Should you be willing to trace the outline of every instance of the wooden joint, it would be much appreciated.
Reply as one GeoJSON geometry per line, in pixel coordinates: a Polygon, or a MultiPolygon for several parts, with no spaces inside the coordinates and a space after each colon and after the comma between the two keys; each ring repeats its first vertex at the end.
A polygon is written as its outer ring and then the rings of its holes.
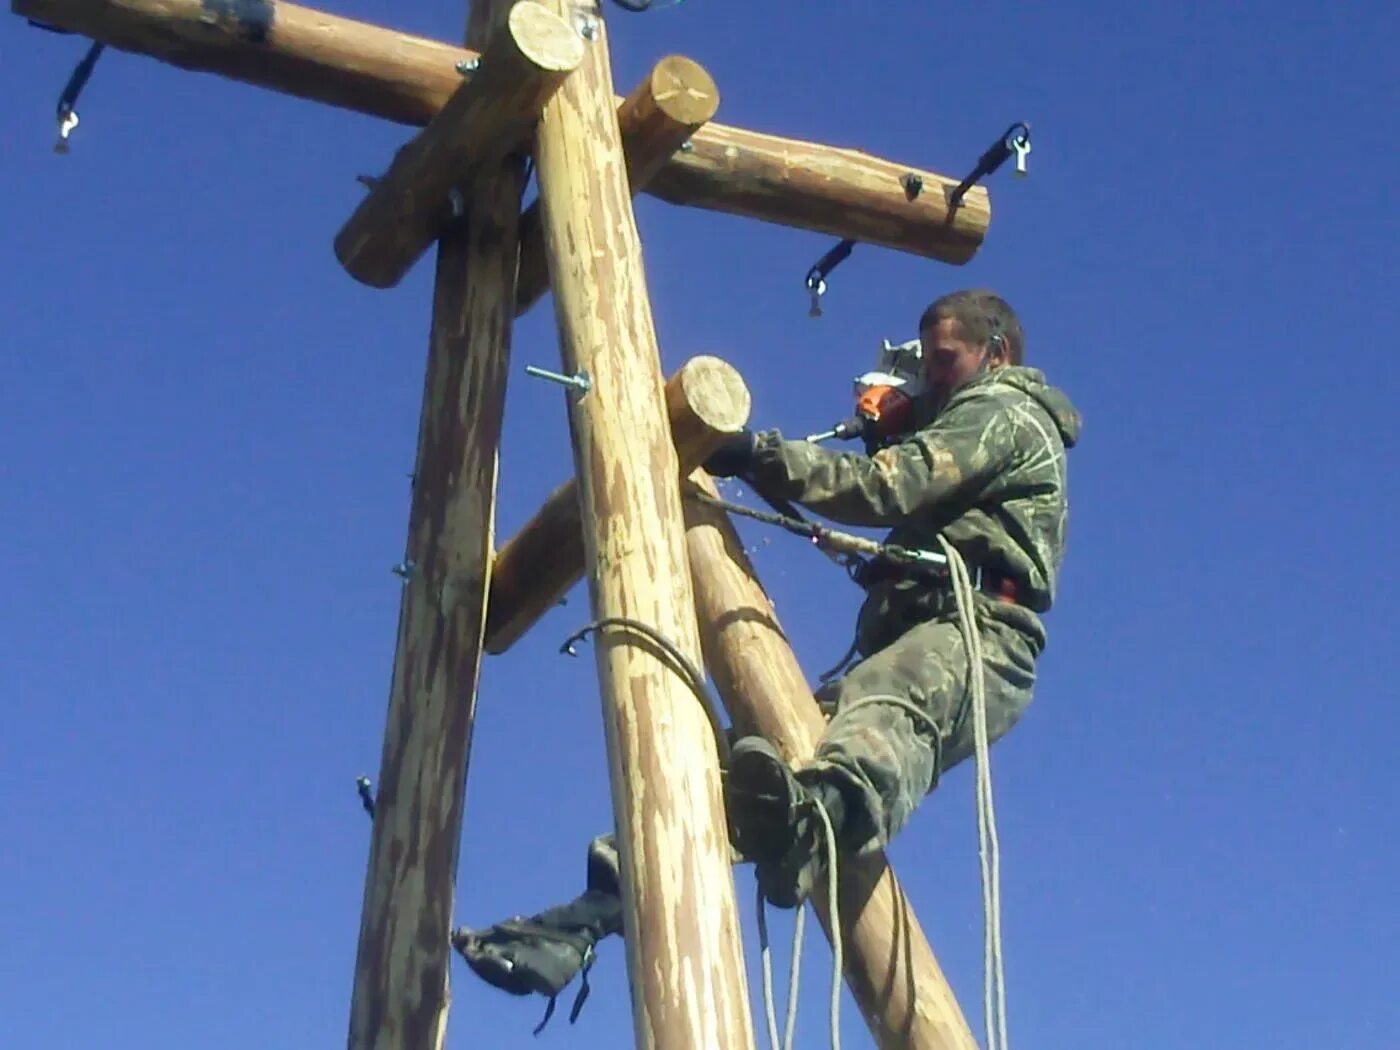
{"type": "Polygon", "coordinates": [[[375,288],[394,287],[440,234],[446,223],[465,212],[464,200],[476,172],[494,167],[530,135],[547,101],[583,59],[583,40],[564,20],[533,0],[522,0],[511,9],[504,25],[494,34],[477,67],[423,131],[397,154],[387,173],[379,179],[335,239],[335,252],[351,276],[375,288]]]}
{"type": "MultiPolygon", "coordinates": [[[[632,195],[636,195],[699,128],[713,118],[719,105],[719,91],[705,68],[684,56],[672,55],[661,59],[622,104],[617,113],[632,195]]],[[[542,297],[550,284],[538,201],[522,215],[520,268],[517,285],[517,313],[524,313],[542,297]]]]}
{"type": "MultiPolygon", "coordinates": [[[[582,577],[585,567],[583,531],[576,481],[572,479],[557,488],[529,521],[498,550],[492,568],[485,641],[486,652],[496,654],[505,652],[582,577]]],[[[748,420],[751,398],[739,372],[720,358],[701,356],[688,361],[665,385],[665,403],[682,476],[693,470],[714,452],[726,436],[739,432],[748,420]]]]}

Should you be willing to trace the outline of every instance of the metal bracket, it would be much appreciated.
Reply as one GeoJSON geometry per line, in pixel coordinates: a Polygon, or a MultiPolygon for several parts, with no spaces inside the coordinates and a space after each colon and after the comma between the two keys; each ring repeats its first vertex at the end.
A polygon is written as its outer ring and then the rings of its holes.
{"type": "Polygon", "coordinates": [[[1023,176],[1027,173],[1026,158],[1031,151],[1030,126],[1027,122],[1017,122],[1010,126],[981,156],[972,172],[956,187],[949,193],[948,204],[950,212],[957,208],[968,190],[982,179],[998,170],[1007,159],[1015,154],[1017,174],[1023,176]]]}

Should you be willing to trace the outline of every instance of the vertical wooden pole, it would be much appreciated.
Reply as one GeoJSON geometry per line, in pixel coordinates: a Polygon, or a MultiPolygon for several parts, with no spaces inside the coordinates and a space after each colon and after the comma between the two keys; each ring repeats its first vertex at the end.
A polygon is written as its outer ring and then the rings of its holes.
{"type": "MultiPolygon", "coordinates": [[[[727,515],[719,510],[687,499],[685,507],[688,550],[707,665],[731,717],[743,731],[764,734],[788,762],[799,763],[811,757],[825,725],[804,676],[727,515]]],[[[840,904],[846,980],[879,1047],[883,1050],[976,1050],[976,1042],[920,926],[882,852],[868,857],[845,859],[840,880],[840,904]]],[[[811,901],[830,937],[826,890],[821,887],[811,901]]],[[[703,471],[696,471],[690,483],[714,496],[714,485],[703,471]]]]}
{"type": "MultiPolygon", "coordinates": [[[[549,0],[547,6],[579,25],[589,43],[588,55],[546,107],[537,136],[537,164],[547,253],[566,370],[587,372],[593,386],[582,396],[571,395],[571,424],[594,615],[642,620],[695,660],[699,646],[684,546],[676,458],[666,421],[660,365],[617,120],[605,28],[596,6],[549,0]]],[[[673,1050],[751,1049],[753,1040],[714,745],[700,701],[655,643],[628,630],[606,630],[596,646],[623,878],[627,943],[637,1047],[673,1050]]]]}
{"type": "Polygon", "coordinates": [[[523,159],[515,158],[477,179],[462,221],[447,229],[439,242],[430,339],[406,558],[411,570],[403,595],[355,972],[348,1044],[351,1050],[441,1050],[445,1034],[449,996],[449,936],[489,578],[499,442],[514,304],[523,159]]]}

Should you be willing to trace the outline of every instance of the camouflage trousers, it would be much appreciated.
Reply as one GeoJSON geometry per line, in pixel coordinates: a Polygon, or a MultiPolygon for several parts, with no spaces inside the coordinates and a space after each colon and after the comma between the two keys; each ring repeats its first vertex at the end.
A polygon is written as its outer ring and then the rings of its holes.
{"type": "MultiPolygon", "coordinates": [[[[954,618],[950,615],[915,624],[896,639],[817,691],[815,697],[829,723],[808,766],[826,767],[852,800],[841,835],[843,850],[866,853],[885,846],[907,822],[923,798],[937,786],[941,773],[973,755],[974,747],[968,654],[954,618]],[[925,715],[922,719],[888,700],[890,696],[909,703],[925,715]]],[[[1026,610],[998,605],[978,596],[989,741],[994,742],[1011,729],[1030,703],[1035,679],[1035,661],[1045,642],[1039,620],[1026,610]]],[[[615,856],[615,838],[610,834],[595,839],[591,848],[615,856]]]]}
{"type": "MultiPolygon", "coordinates": [[[[974,742],[968,653],[953,616],[945,616],[914,625],[889,644],[816,692],[816,698],[829,720],[810,766],[825,767],[859,805],[850,808],[841,838],[843,848],[864,853],[885,846],[938,783],[941,773],[974,754],[974,742]],[[926,717],[918,717],[889,698],[908,702],[926,717]]],[[[978,597],[989,740],[996,741],[1014,725],[1030,702],[1035,679],[1035,660],[1044,642],[1038,621],[1025,610],[1014,609],[1029,621],[1018,628],[1001,617],[991,599],[978,597]]]]}

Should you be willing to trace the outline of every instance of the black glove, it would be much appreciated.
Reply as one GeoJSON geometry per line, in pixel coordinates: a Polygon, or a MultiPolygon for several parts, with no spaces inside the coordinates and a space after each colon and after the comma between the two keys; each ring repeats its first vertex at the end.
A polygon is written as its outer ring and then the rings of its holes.
{"type": "Polygon", "coordinates": [[[725,438],[723,443],[703,464],[704,469],[714,477],[731,477],[745,473],[749,469],[756,450],[756,437],[750,429],[746,428],[738,433],[725,438]]]}

